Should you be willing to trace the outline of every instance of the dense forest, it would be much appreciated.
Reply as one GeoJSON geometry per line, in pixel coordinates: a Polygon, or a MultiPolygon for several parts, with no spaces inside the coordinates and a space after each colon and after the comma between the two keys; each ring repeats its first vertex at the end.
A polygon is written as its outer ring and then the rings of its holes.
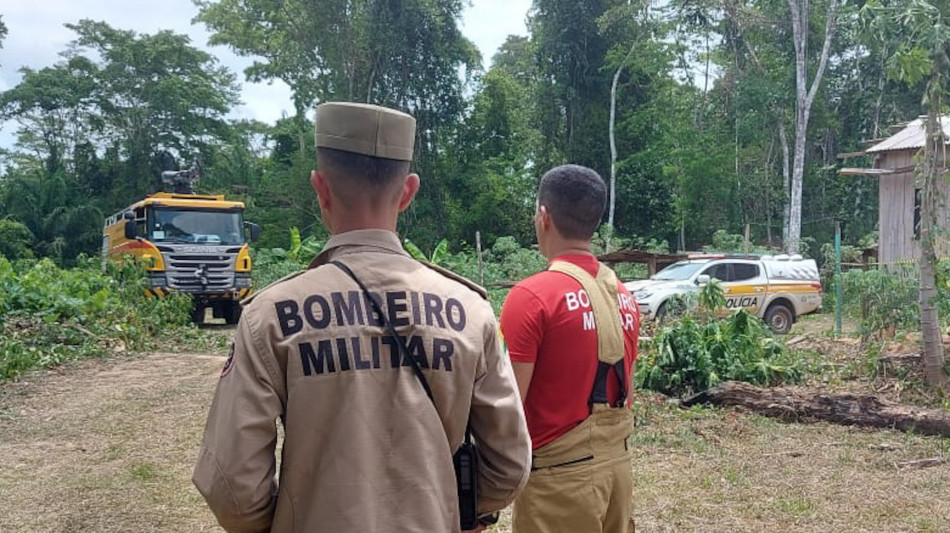
{"type": "Polygon", "coordinates": [[[865,140],[886,136],[892,125],[920,116],[925,88],[946,66],[946,35],[937,46],[905,26],[949,8],[916,0],[847,3],[831,0],[673,0],[669,2],[614,0],[535,0],[528,14],[529,37],[511,36],[492,58],[484,58],[460,29],[464,0],[383,2],[371,0],[197,0],[199,23],[211,30],[213,41],[255,61],[244,73],[233,73],[174,29],[145,35],[86,19],[67,25],[76,36],[56,63],[39,69],[22,68],[22,82],[0,94],[0,118],[15,131],[16,145],[0,154],[0,253],[12,258],[46,256],[68,266],[79,253],[97,253],[103,218],[161,186],[160,172],[201,162],[200,192],[221,193],[248,203],[247,218],[262,225],[262,247],[288,247],[290,227],[322,238],[318,207],[306,177],[314,162],[311,111],[320,101],[341,100],[369,102],[407,110],[419,120],[415,169],[424,179],[419,199],[405,215],[400,231],[426,251],[444,238],[455,251],[472,245],[477,230],[488,245],[507,235],[525,247],[532,244],[533,192],[543,171],[566,161],[590,166],[615,183],[615,207],[605,218],[621,243],[651,249],[690,250],[709,244],[716,231],[739,235],[747,224],[757,245],[816,255],[840,221],[846,244],[870,243],[877,223],[877,182],[871,178],[839,175],[837,154],[862,150],[865,140]],[[226,118],[239,99],[238,75],[254,81],[281,80],[292,89],[295,112],[273,125],[226,118]]]}

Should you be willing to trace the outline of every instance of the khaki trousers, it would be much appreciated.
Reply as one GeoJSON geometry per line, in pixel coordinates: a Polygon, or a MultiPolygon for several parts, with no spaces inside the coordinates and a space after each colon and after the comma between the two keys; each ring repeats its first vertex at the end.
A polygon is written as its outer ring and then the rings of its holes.
{"type": "Polygon", "coordinates": [[[556,440],[534,451],[532,470],[527,486],[514,503],[513,533],[633,533],[635,529],[632,512],[633,475],[629,445],[633,419],[631,412],[624,408],[610,408],[605,405],[594,405],[592,414],[582,423],[556,440]]]}

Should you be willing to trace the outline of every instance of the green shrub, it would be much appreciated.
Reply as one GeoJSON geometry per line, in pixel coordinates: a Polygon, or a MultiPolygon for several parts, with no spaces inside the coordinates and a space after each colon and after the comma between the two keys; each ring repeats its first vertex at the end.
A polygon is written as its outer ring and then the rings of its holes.
{"type": "Polygon", "coordinates": [[[798,382],[802,376],[803,365],[791,355],[785,346],[773,338],[766,325],[756,316],[741,310],[722,320],[711,320],[707,324],[689,315],[670,325],[662,327],[645,348],[637,364],[636,380],[637,386],[670,395],[683,395],[705,390],[723,381],[736,380],[764,386],[798,382]]]}
{"type": "Polygon", "coordinates": [[[147,280],[143,269],[130,261],[119,264],[109,262],[104,273],[98,261],[80,256],[74,269],[61,269],[48,259],[36,261],[24,260],[12,263],[0,256],[0,379],[13,379],[26,370],[58,365],[73,359],[106,354],[118,347],[131,350],[143,349],[151,339],[170,328],[189,325],[191,299],[189,295],[174,294],[162,299],[145,297],[147,280]]]}
{"type": "Polygon", "coordinates": [[[12,220],[4,219],[0,219],[0,256],[4,256],[10,260],[34,258],[34,254],[31,248],[35,240],[34,236],[26,226],[21,223],[12,220]]]}
{"type": "MultiPolygon", "coordinates": [[[[884,270],[852,270],[842,274],[841,279],[844,311],[849,315],[858,319],[862,338],[878,337],[899,329],[911,329],[919,327],[918,282],[916,273],[894,273],[884,270]]],[[[827,300],[834,301],[833,295],[827,300]]]]}

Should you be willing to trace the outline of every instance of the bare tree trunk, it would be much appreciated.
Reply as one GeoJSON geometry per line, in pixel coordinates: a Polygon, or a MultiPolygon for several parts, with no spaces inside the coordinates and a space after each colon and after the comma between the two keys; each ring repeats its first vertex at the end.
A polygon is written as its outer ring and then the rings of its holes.
{"type": "Polygon", "coordinates": [[[787,253],[797,253],[800,248],[801,233],[802,191],[808,123],[810,116],[810,110],[826,68],[832,40],[835,32],[838,0],[829,0],[823,48],[815,76],[809,89],[807,77],[807,43],[809,20],[809,0],[788,0],[791,13],[796,60],[796,115],[795,140],[789,211],[790,220],[788,238],[785,244],[787,253]]]}
{"type": "Polygon", "coordinates": [[[783,153],[783,165],[782,169],[783,175],[783,211],[782,215],[783,225],[782,242],[783,248],[787,242],[789,237],[790,189],[790,152],[784,122],[780,121],[778,130],[783,153]]]}
{"type": "MultiPolygon", "coordinates": [[[[877,139],[881,136],[880,125],[880,121],[882,109],[882,104],[885,85],[886,68],[885,61],[882,61],[880,78],[878,80],[877,93],[877,97],[875,102],[873,130],[873,138],[877,139]]],[[[886,45],[883,50],[883,57],[888,57],[888,50],[886,45]]]]}
{"type": "Polygon", "coordinates": [[[938,157],[938,148],[945,145],[939,109],[939,96],[931,94],[931,107],[926,123],[926,139],[922,172],[921,209],[921,223],[920,240],[921,246],[919,290],[920,320],[923,347],[924,377],[928,386],[936,388],[941,387],[946,381],[946,376],[943,370],[944,358],[936,299],[937,294],[935,274],[935,268],[937,261],[935,248],[937,213],[937,184],[938,174],[942,174],[938,157]]]}
{"type": "Polygon", "coordinates": [[[615,211],[616,199],[616,168],[617,152],[615,134],[616,102],[616,96],[619,79],[626,64],[634,52],[636,43],[630,49],[628,53],[617,69],[613,78],[611,93],[611,104],[609,124],[609,131],[611,155],[610,197],[607,236],[605,243],[605,253],[610,253],[610,243],[614,230],[615,211]]]}

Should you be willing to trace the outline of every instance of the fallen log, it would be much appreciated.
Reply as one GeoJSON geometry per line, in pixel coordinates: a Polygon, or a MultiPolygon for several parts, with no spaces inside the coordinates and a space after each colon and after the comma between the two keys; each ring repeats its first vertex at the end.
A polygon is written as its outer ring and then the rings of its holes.
{"type": "Polygon", "coordinates": [[[942,457],[934,457],[936,458],[931,458],[894,463],[897,468],[926,468],[946,464],[947,460],[942,457]]]}
{"type": "Polygon", "coordinates": [[[795,421],[810,419],[818,419],[840,424],[864,427],[889,428],[915,432],[920,434],[950,437],[950,413],[890,402],[870,395],[842,394],[833,395],[782,388],[759,388],[742,382],[727,382],[718,386],[683,399],[680,405],[687,407],[698,404],[709,404],[721,406],[740,406],[762,415],[795,421]]]}

